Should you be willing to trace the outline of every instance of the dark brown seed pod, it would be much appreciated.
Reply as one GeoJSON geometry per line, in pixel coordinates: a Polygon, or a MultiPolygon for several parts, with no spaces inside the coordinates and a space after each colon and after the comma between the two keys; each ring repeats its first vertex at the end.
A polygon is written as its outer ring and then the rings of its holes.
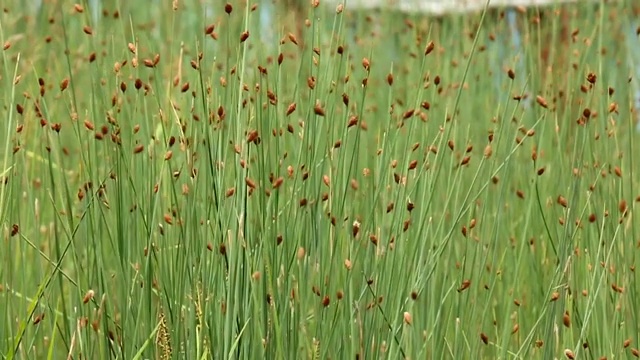
{"type": "Polygon", "coordinates": [[[18,234],[19,232],[19,225],[17,224],[13,224],[12,226],[11,233],[11,237],[12,237],[18,234]]]}
{"type": "Polygon", "coordinates": [[[138,154],[142,152],[144,150],[144,146],[141,144],[139,144],[134,147],[134,154],[138,154]]]}
{"type": "Polygon", "coordinates": [[[619,166],[617,166],[614,168],[614,172],[617,177],[622,177],[622,172],[619,166]]]}
{"type": "Polygon", "coordinates": [[[352,227],[352,235],[354,238],[358,235],[360,228],[360,222],[358,222],[357,220],[353,222],[352,227]]]}
{"type": "Polygon", "coordinates": [[[568,349],[566,349],[565,352],[564,351],[566,357],[570,360],[571,360],[575,359],[575,355],[572,350],[568,349]]]}
{"type": "Polygon", "coordinates": [[[291,103],[287,108],[286,112],[286,116],[288,116],[292,114],[296,109],[296,103],[291,103]]]}
{"type": "Polygon", "coordinates": [[[542,107],[546,109],[547,107],[548,109],[548,104],[546,100],[546,99],[539,95],[536,98],[536,102],[542,107]]]}
{"type": "Polygon", "coordinates": [[[348,121],[347,128],[349,128],[356,125],[358,120],[356,116],[354,115],[352,115],[349,119],[348,121]]]}
{"type": "Polygon", "coordinates": [[[463,280],[460,287],[457,290],[457,292],[461,292],[469,288],[471,283],[472,282],[468,279],[464,280],[463,280]]]}
{"type": "Polygon", "coordinates": [[[571,326],[571,319],[569,314],[566,310],[563,316],[563,323],[565,327],[570,328],[571,326]]]}
{"type": "Polygon", "coordinates": [[[414,109],[410,109],[403,113],[402,118],[404,120],[408,119],[414,115],[415,111],[414,109]]]}
{"type": "Polygon", "coordinates": [[[259,135],[257,130],[251,130],[248,134],[246,139],[247,143],[252,143],[256,141],[258,139],[259,135]]]}
{"type": "Polygon", "coordinates": [[[60,85],[60,91],[64,91],[68,87],[69,83],[69,79],[68,78],[64,78],[66,79],[63,79],[60,85]]]}
{"type": "Polygon", "coordinates": [[[562,206],[562,207],[567,208],[568,204],[567,200],[561,195],[559,195],[557,199],[557,203],[562,206]]]}
{"type": "Polygon", "coordinates": [[[620,200],[618,208],[619,208],[620,213],[624,213],[623,214],[627,212],[627,208],[628,209],[626,200],[622,199],[623,200],[620,200]]]}
{"type": "Polygon", "coordinates": [[[283,183],[284,179],[283,177],[279,177],[273,181],[272,184],[273,189],[275,189],[279,188],[282,183],[283,183]]]}
{"type": "Polygon", "coordinates": [[[325,114],[325,112],[321,105],[319,101],[317,101],[315,106],[313,107],[313,111],[316,115],[320,116],[324,116],[325,114]]]}
{"type": "Polygon", "coordinates": [[[431,41],[426,45],[424,53],[425,56],[428,55],[434,50],[435,46],[434,42],[432,41],[431,41]]]}
{"type": "Polygon", "coordinates": [[[248,177],[246,179],[245,177],[245,182],[248,187],[252,189],[255,189],[257,186],[255,182],[255,181],[248,177]]]}
{"type": "Polygon", "coordinates": [[[40,323],[45,317],[45,313],[42,313],[34,317],[33,321],[33,325],[36,325],[40,323]]]}
{"type": "Polygon", "coordinates": [[[247,31],[243,31],[240,36],[240,42],[242,43],[246,41],[249,37],[249,32],[247,31]]]}
{"type": "Polygon", "coordinates": [[[362,65],[364,69],[368,72],[370,71],[370,63],[369,59],[365,57],[365,58],[362,59],[362,65]]]}

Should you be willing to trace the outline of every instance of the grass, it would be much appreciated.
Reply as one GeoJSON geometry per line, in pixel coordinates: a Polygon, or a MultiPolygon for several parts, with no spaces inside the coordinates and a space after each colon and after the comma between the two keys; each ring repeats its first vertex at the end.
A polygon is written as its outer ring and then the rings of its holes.
{"type": "Polygon", "coordinates": [[[625,358],[639,355],[637,258],[639,224],[634,217],[639,197],[634,98],[637,82],[631,62],[638,64],[633,20],[640,10],[627,0],[605,6],[571,5],[563,7],[567,27],[563,33],[560,11],[531,9],[521,23],[522,51],[500,47],[509,24],[497,14],[454,16],[439,19],[388,12],[335,11],[327,6],[305,7],[309,21],[297,34],[298,17],[279,9],[270,33],[261,26],[258,8],[190,0],[152,6],[134,2],[107,2],[95,12],[85,4],[51,0],[35,11],[21,1],[9,0],[0,16],[2,153],[0,200],[3,240],[0,303],[0,346],[4,358],[144,359],[267,358],[484,358],[488,359],[625,358]]]}

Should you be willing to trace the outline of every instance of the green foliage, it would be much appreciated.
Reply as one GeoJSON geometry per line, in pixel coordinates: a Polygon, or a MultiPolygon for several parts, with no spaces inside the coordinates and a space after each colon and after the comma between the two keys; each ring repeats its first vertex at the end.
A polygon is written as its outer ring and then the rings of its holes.
{"type": "Polygon", "coordinates": [[[585,4],[526,11],[521,15],[522,49],[508,47],[508,24],[499,12],[437,18],[391,12],[362,12],[303,6],[300,14],[276,7],[275,23],[265,26],[260,10],[236,3],[227,11],[221,1],[104,2],[104,10],[65,1],[50,1],[34,11],[22,1],[8,0],[0,17],[0,102],[2,148],[0,213],[3,235],[0,304],[0,349],[6,358],[143,359],[447,358],[526,359],[626,357],[639,354],[635,263],[639,225],[634,219],[638,189],[633,94],[627,46],[639,42],[629,31],[633,9],[629,1],[599,7],[585,4]]]}

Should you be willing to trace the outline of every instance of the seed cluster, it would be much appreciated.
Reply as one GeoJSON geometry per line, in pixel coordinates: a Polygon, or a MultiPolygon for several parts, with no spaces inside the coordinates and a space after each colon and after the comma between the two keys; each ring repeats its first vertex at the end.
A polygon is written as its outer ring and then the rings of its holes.
{"type": "Polygon", "coordinates": [[[20,261],[34,262],[34,270],[10,261],[5,295],[34,301],[26,322],[17,314],[23,342],[42,354],[41,335],[70,357],[84,358],[107,345],[113,353],[132,357],[150,343],[148,355],[156,358],[263,355],[268,358],[304,353],[317,357],[464,357],[495,358],[506,352],[533,358],[640,356],[634,345],[635,253],[640,247],[633,214],[640,199],[635,173],[631,95],[634,90],[626,72],[608,69],[628,54],[617,45],[625,33],[619,26],[593,31],[584,16],[615,20],[639,9],[563,7],[520,11],[524,54],[497,55],[508,23],[502,10],[455,20],[351,10],[348,3],[327,10],[319,0],[276,8],[278,26],[260,27],[262,3],[214,3],[214,13],[195,11],[195,1],[175,1],[144,12],[132,4],[95,12],[81,3],[57,12],[45,1],[38,17],[25,17],[36,31],[20,33],[13,4],[3,9],[3,31],[16,35],[1,39],[5,106],[7,150],[0,202],[6,209],[5,239],[10,252],[19,249],[20,261]],[[20,284],[18,270],[35,284],[20,284]],[[354,34],[347,30],[353,22],[360,26],[354,34]]]}

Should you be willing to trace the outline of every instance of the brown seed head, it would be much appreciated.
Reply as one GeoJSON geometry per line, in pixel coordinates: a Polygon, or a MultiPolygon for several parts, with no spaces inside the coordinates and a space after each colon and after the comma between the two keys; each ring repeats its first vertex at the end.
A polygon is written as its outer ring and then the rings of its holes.
{"type": "Polygon", "coordinates": [[[356,237],[359,232],[360,228],[360,222],[359,222],[356,220],[355,220],[352,225],[352,234],[354,238],[356,237]]]}
{"type": "Polygon", "coordinates": [[[64,78],[66,79],[63,79],[60,85],[60,91],[64,91],[68,87],[69,83],[69,79],[68,78],[64,78]]]}
{"type": "Polygon", "coordinates": [[[325,115],[325,111],[322,107],[319,101],[318,99],[314,107],[314,113],[319,116],[324,117],[325,115]]]}
{"type": "Polygon", "coordinates": [[[571,326],[571,321],[570,316],[568,312],[569,311],[565,311],[564,315],[563,316],[563,323],[565,327],[570,328],[571,326]]]}
{"type": "Polygon", "coordinates": [[[286,116],[288,116],[292,114],[296,109],[296,103],[291,103],[287,108],[286,112],[286,116]]]}
{"type": "Polygon", "coordinates": [[[619,166],[617,166],[614,168],[614,172],[616,176],[621,177],[622,177],[622,172],[619,166]]]}
{"type": "Polygon", "coordinates": [[[370,61],[366,57],[362,59],[362,65],[364,69],[368,72],[370,71],[370,61]]]}
{"type": "Polygon", "coordinates": [[[83,304],[87,304],[93,297],[94,295],[94,291],[89,289],[83,298],[83,304]]]}
{"type": "Polygon", "coordinates": [[[568,204],[567,200],[561,195],[559,195],[557,199],[557,203],[562,206],[562,207],[567,208],[568,204]]]}
{"type": "Polygon", "coordinates": [[[139,144],[134,147],[134,154],[138,154],[142,152],[144,150],[144,146],[141,144],[139,144]]]}
{"type": "Polygon", "coordinates": [[[251,130],[248,134],[246,139],[247,143],[252,143],[256,141],[258,139],[259,135],[257,130],[251,130]]]}
{"type": "Polygon", "coordinates": [[[345,259],[344,264],[344,265],[347,270],[351,270],[352,266],[352,262],[348,259],[345,259]]]}
{"type": "Polygon", "coordinates": [[[358,190],[359,186],[359,184],[357,180],[355,179],[351,179],[350,182],[351,188],[354,190],[358,190]]]}
{"type": "Polygon", "coordinates": [[[487,145],[484,150],[484,155],[486,158],[490,158],[492,154],[492,149],[491,145],[487,145]]]}
{"type": "Polygon", "coordinates": [[[431,41],[426,45],[424,53],[425,55],[425,56],[430,54],[434,49],[435,48],[435,44],[431,41]]]}
{"type": "Polygon", "coordinates": [[[245,31],[242,32],[240,36],[240,42],[242,43],[246,41],[249,37],[249,32],[245,30],[245,31]]]}
{"type": "Polygon", "coordinates": [[[42,313],[34,317],[33,322],[34,325],[36,325],[40,323],[45,317],[45,313],[42,313]]]}
{"type": "Polygon", "coordinates": [[[575,358],[575,356],[572,350],[566,348],[564,352],[566,357],[570,360],[576,359],[575,358]]]}
{"type": "Polygon", "coordinates": [[[548,106],[547,102],[542,96],[538,95],[536,98],[536,102],[542,107],[546,109],[548,106]]]}
{"type": "Polygon", "coordinates": [[[469,288],[471,283],[472,282],[468,279],[462,281],[461,286],[456,290],[459,292],[461,292],[469,288]]]}
{"type": "Polygon", "coordinates": [[[407,325],[411,325],[412,323],[412,317],[410,313],[405,311],[403,315],[404,321],[407,325]]]}
{"type": "Polygon", "coordinates": [[[283,183],[284,179],[282,176],[274,180],[272,184],[273,189],[275,189],[279,188],[282,183],[283,183]]]}
{"type": "Polygon", "coordinates": [[[627,204],[626,200],[622,199],[619,203],[619,211],[624,214],[625,212],[626,214],[628,207],[627,209],[627,204]]]}
{"type": "Polygon", "coordinates": [[[247,186],[251,189],[255,189],[257,187],[255,181],[248,177],[244,179],[247,186]]]}

